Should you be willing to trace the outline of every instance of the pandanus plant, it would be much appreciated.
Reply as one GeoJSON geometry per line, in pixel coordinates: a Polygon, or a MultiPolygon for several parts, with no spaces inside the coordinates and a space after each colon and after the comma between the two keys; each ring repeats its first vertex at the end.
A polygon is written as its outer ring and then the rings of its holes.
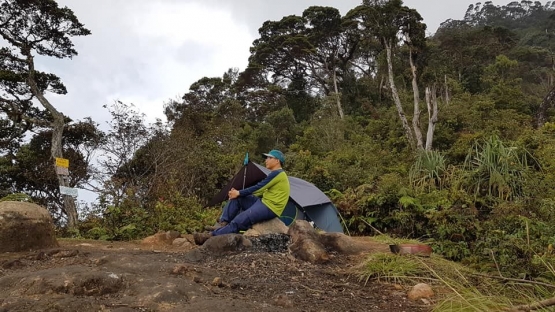
{"type": "Polygon", "coordinates": [[[440,152],[432,150],[422,150],[418,153],[415,161],[410,170],[409,174],[410,182],[415,188],[424,189],[428,191],[435,189],[442,189],[446,183],[444,178],[446,169],[446,162],[444,157],[440,152]]]}
{"type": "Polygon", "coordinates": [[[463,186],[469,193],[473,193],[476,196],[482,196],[486,195],[496,197],[503,200],[510,200],[523,196],[523,186],[529,168],[528,163],[528,158],[530,154],[525,150],[520,149],[514,146],[507,146],[499,137],[495,135],[481,142],[477,142],[471,149],[466,158],[464,166],[463,186]]]}

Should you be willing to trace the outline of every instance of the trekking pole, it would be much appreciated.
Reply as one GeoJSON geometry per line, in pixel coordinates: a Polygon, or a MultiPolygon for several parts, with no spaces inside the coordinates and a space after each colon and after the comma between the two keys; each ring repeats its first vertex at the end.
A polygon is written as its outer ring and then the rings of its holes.
{"type": "Polygon", "coordinates": [[[244,163],[243,164],[245,168],[244,169],[243,182],[242,189],[245,189],[246,178],[249,159],[249,155],[247,151],[244,161],[244,163]]]}

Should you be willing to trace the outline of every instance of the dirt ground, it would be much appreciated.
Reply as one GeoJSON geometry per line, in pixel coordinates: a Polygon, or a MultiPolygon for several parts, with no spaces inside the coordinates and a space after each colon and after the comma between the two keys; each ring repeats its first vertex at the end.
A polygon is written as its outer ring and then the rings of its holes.
{"type": "Polygon", "coordinates": [[[216,256],[208,254],[195,247],[177,249],[172,247],[147,246],[132,242],[110,242],[79,240],[60,240],[60,248],[22,253],[0,253],[0,312],[15,311],[116,311],[120,312],[135,311],[314,311],[430,311],[430,307],[420,302],[409,301],[406,296],[407,290],[398,285],[370,282],[365,285],[352,272],[352,268],[362,260],[362,256],[333,255],[331,261],[324,265],[314,265],[297,259],[286,252],[270,252],[250,251],[216,256]]]}

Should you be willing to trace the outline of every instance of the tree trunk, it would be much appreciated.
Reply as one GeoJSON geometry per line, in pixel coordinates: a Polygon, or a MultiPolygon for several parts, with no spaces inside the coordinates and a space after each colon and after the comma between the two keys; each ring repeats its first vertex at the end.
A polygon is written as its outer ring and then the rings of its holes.
{"type": "Polygon", "coordinates": [[[554,104],[555,100],[555,86],[553,86],[553,87],[548,94],[547,94],[542,102],[539,107],[536,116],[536,127],[539,128],[543,126],[547,120],[547,109],[554,104]]]}
{"type": "Polygon", "coordinates": [[[412,58],[412,50],[410,47],[409,52],[409,61],[411,69],[412,75],[412,83],[414,102],[414,112],[412,122],[413,128],[416,138],[417,149],[423,149],[424,147],[421,129],[420,128],[420,118],[419,95],[419,91],[417,81],[417,71],[416,67],[412,58]]]}
{"type": "Polygon", "coordinates": [[[401,120],[403,128],[408,141],[411,148],[414,149],[415,145],[414,138],[412,134],[412,131],[409,125],[405,114],[403,110],[399,96],[395,85],[393,72],[392,59],[392,51],[391,44],[387,40],[385,44],[386,50],[386,57],[388,68],[388,73],[390,86],[392,93],[393,98],[398,112],[399,117],[401,120]]]}
{"type": "MultiPolygon", "coordinates": [[[[35,73],[33,56],[31,54],[29,50],[26,53],[28,68],[29,72],[27,82],[31,89],[31,91],[37,98],[43,107],[49,111],[53,118],[52,124],[51,155],[53,161],[54,171],[56,171],[56,158],[63,158],[62,147],[62,139],[65,122],[64,121],[64,116],[52,105],[48,101],[38,87],[36,83],[34,73],[35,73]]],[[[75,228],[77,224],[78,216],[75,201],[73,197],[69,195],[62,195],[64,203],[64,210],[66,214],[69,228],[75,228]]],[[[59,186],[69,187],[69,181],[63,175],[58,175],[59,186]]]]}
{"type": "Polygon", "coordinates": [[[379,98],[380,102],[382,99],[383,91],[384,81],[384,77],[383,75],[379,75],[381,76],[380,80],[379,91],[378,89],[379,98]]]}
{"type": "Polygon", "coordinates": [[[340,118],[343,119],[344,117],[344,113],[342,107],[340,96],[338,89],[337,82],[337,77],[335,67],[333,69],[333,79],[335,95],[337,103],[337,106],[340,118]]]}
{"type": "Polygon", "coordinates": [[[426,100],[428,111],[428,127],[426,141],[426,145],[425,149],[429,151],[432,149],[433,141],[433,137],[435,129],[435,126],[438,120],[438,107],[436,93],[436,88],[433,86],[431,90],[427,86],[425,97],[426,95],[426,100]]]}

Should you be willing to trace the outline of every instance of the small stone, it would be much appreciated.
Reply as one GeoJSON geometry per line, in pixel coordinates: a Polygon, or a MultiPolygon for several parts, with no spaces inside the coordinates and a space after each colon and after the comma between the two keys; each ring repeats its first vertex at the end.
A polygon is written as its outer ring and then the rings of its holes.
{"type": "Polygon", "coordinates": [[[184,274],[189,271],[190,267],[186,265],[180,264],[175,266],[172,271],[172,274],[179,275],[184,274]]]}
{"type": "Polygon", "coordinates": [[[434,293],[431,287],[427,284],[423,283],[420,283],[416,285],[407,293],[409,299],[414,300],[418,300],[424,298],[428,298],[428,299],[434,296],[434,293]]]}
{"type": "Polygon", "coordinates": [[[214,286],[221,287],[222,285],[222,279],[219,277],[215,277],[212,282],[213,287],[214,286]]]}
{"type": "Polygon", "coordinates": [[[105,258],[107,257],[101,257],[103,258],[96,259],[93,261],[93,265],[94,264],[98,266],[102,265],[107,263],[109,261],[105,258]]]}

